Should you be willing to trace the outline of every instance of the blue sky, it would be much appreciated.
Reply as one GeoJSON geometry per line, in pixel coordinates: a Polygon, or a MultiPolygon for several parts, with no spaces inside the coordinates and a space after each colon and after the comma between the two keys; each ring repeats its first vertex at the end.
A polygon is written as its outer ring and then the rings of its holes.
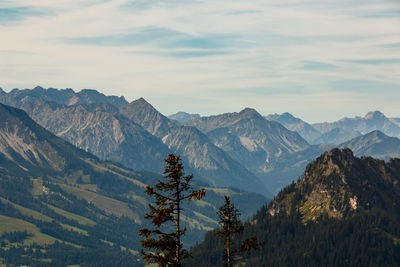
{"type": "Polygon", "coordinates": [[[212,1],[206,0],[181,1],[175,0],[57,0],[1,0],[0,5],[0,87],[7,91],[16,88],[32,88],[37,85],[48,87],[81,89],[94,88],[106,94],[123,95],[130,101],[143,96],[163,113],[170,114],[181,110],[204,115],[237,111],[247,107],[254,107],[262,114],[290,112],[308,121],[335,120],[345,116],[363,115],[370,110],[380,110],[389,116],[400,117],[400,2],[396,0],[333,0],[321,1],[311,0],[251,1],[229,0],[212,1]]]}

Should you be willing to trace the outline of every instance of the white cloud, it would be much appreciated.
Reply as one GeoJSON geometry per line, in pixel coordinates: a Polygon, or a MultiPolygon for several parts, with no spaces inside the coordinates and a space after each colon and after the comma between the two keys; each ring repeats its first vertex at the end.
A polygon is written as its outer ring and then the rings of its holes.
{"type": "MultiPolygon", "coordinates": [[[[312,121],[335,113],[327,107],[334,106],[333,101],[352,104],[360,110],[377,109],[400,95],[381,87],[378,98],[371,92],[337,90],[331,86],[336,81],[357,81],[368,80],[400,87],[400,64],[356,64],[350,60],[366,60],[400,58],[400,51],[386,45],[400,43],[400,16],[392,15],[400,11],[400,6],[397,1],[348,1],[284,0],[279,2],[262,0],[246,1],[223,0],[219,1],[150,1],[120,0],[100,1],[62,0],[58,1],[40,0],[34,2],[26,0],[14,0],[0,2],[0,16],[13,8],[26,8],[10,23],[0,17],[0,36],[5,36],[0,44],[0,86],[9,90],[15,87],[32,87],[38,84],[51,87],[96,88],[108,94],[124,95],[130,100],[142,96],[156,102],[155,106],[166,113],[178,110],[183,100],[186,104],[187,111],[205,114],[235,110],[243,106],[286,108],[295,113],[305,114],[312,121]],[[332,68],[304,68],[304,62],[314,62],[316,66],[332,65],[332,68]],[[29,10],[43,10],[43,14],[34,12],[30,15],[29,10]],[[207,104],[197,104],[200,96],[207,104]],[[162,101],[160,96],[166,97],[171,96],[169,101],[162,101]],[[312,109],[328,110],[324,112],[311,112],[312,109]],[[303,94],[295,93],[300,88],[303,94]],[[148,29],[160,29],[152,32],[148,29]],[[283,92],[277,95],[276,90],[283,92]]],[[[397,112],[394,108],[387,112],[397,112]]]]}

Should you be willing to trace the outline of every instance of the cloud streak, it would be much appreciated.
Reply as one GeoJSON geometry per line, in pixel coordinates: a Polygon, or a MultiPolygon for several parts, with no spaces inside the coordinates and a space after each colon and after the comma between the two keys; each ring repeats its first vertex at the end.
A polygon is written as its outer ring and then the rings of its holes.
{"type": "MultiPolygon", "coordinates": [[[[238,110],[246,103],[251,107],[251,100],[261,112],[277,112],[268,107],[276,107],[275,103],[296,98],[296,104],[281,107],[296,107],[294,113],[307,115],[313,121],[333,113],[308,112],[311,106],[314,110],[325,109],[323,97],[331,94],[345,103],[337,103],[339,109],[346,103],[355,103],[349,97],[360,97],[365,101],[363,113],[375,104],[376,90],[381,94],[380,100],[389,102],[394,98],[400,99],[400,74],[400,19],[398,15],[400,6],[396,0],[336,1],[294,0],[271,1],[255,0],[250,2],[229,0],[213,1],[200,0],[192,1],[168,0],[67,0],[51,1],[5,0],[0,3],[0,36],[6,36],[0,46],[0,86],[8,90],[17,87],[32,87],[38,84],[50,87],[97,88],[105,93],[124,95],[130,100],[143,96],[152,102],[164,113],[171,113],[184,108],[188,111],[205,114],[238,110]],[[196,97],[201,95],[210,105],[197,105],[196,97]],[[163,103],[161,97],[174,99],[163,103]]],[[[395,116],[398,109],[385,110],[395,116]]]]}

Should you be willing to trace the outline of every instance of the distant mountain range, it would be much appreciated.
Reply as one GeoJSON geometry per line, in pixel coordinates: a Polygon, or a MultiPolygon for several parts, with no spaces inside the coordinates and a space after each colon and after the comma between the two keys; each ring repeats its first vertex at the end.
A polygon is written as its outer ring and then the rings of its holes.
{"type": "Polygon", "coordinates": [[[400,139],[394,137],[390,137],[379,131],[375,130],[365,135],[355,138],[340,145],[339,147],[345,148],[345,147],[349,148],[353,151],[355,155],[360,156],[371,156],[379,159],[388,160],[391,158],[400,158],[400,139]]]}
{"type": "Polygon", "coordinates": [[[266,187],[253,173],[231,158],[222,150],[212,144],[205,135],[195,128],[182,126],[164,116],[155,109],[145,100],[141,98],[128,104],[124,98],[109,97],[94,91],[83,90],[77,93],[71,90],[44,89],[39,86],[31,90],[20,90],[16,89],[7,94],[3,92],[0,100],[22,108],[41,125],[50,131],[77,146],[94,154],[104,160],[112,160],[138,170],[162,172],[162,159],[170,152],[181,154],[188,173],[194,173],[196,178],[214,186],[226,186],[239,188],[272,196],[266,187]],[[23,105],[19,102],[23,99],[23,105]]]}
{"type": "Polygon", "coordinates": [[[398,123],[398,119],[393,119],[387,118],[382,112],[376,111],[367,113],[364,117],[344,118],[336,122],[328,123],[329,122],[319,123],[311,125],[316,129],[322,133],[328,132],[335,128],[340,128],[347,131],[356,131],[365,134],[375,130],[379,130],[389,136],[396,137],[400,137],[400,127],[398,123]]]}
{"type": "Polygon", "coordinates": [[[278,114],[274,114],[266,116],[267,119],[279,122],[287,128],[298,133],[311,144],[331,144],[338,145],[353,138],[370,132],[376,130],[378,130],[389,136],[400,138],[400,118],[388,118],[382,113],[378,111],[373,112],[368,112],[364,117],[344,118],[335,122],[328,122],[309,124],[300,119],[295,117],[289,113],[278,114]]]}
{"type": "Polygon", "coordinates": [[[123,96],[119,97],[115,96],[107,96],[95,90],[91,89],[84,89],[77,93],[71,89],[65,89],[61,90],[52,88],[46,89],[42,87],[38,86],[33,89],[26,89],[22,90],[18,89],[14,89],[8,93],[4,92],[0,87],[0,103],[20,108],[26,104],[39,100],[43,100],[56,102],[62,104],[68,105],[83,104],[102,103],[106,103],[111,104],[117,107],[124,105],[128,103],[123,96]]]}
{"type": "MultiPolygon", "coordinates": [[[[370,112],[365,117],[347,118],[331,123],[309,124],[289,113],[267,115],[264,119],[256,110],[248,108],[238,112],[205,117],[182,112],[166,117],[155,109],[152,105],[142,98],[129,103],[122,97],[106,96],[94,90],[83,90],[77,93],[70,89],[60,90],[37,87],[33,89],[19,90],[15,89],[8,93],[0,90],[0,101],[23,109],[36,121],[48,130],[78,147],[95,155],[101,159],[117,162],[136,170],[162,172],[162,158],[170,152],[181,154],[187,171],[194,174],[197,179],[213,186],[230,186],[271,196],[293,180],[300,176],[306,165],[323,152],[369,133],[371,129],[376,129],[389,136],[400,134],[400,119],[385,117],[381,112],[370,112]]],[[[366,155],[386,159],[397,154],[395,150],[387,154],[376,152],[385,144],[374,139],[376,143],[374,149],[354,149],[357,156],[361,150],[366,155]]]]}
{"type": "MultiPolygon", "coordinates": [[[[0,224],[0,243],[9,245],[0,246],[0,257],[8,263],[15,265],[40,263],[43,259],[51,259],[54,265],[71,264],[101,265],[105,264],[112,265],[117,257],[127,266],[142,266],[136,255],[139,248],[138,230],[144,222],[143,216],[147,209],[148,198],[143,191],[145,186],[161,179],[160,175],[154,173],[133,171],[115,163],[102,161],[91,154],[74,146],[46,130],[35,122],[22,110],[0,104],[0,224]],[[26,248],[32,244],[44,251],[41,255],[26,248]],[[25,256],[21,258],[21,251],[3,248],[20,245],[25,256]],[[10,239],[9,235],[18,232],[17,239],[10,239]],[[60,249],[65,252],[58,255],[60,249]],[[127,249],[134,253],[125,253],[127,249]],[[97,257],[89,257],[97,253],[97,257]]],[[[242,210],[246,217],[255,211],[256,206],[265,203],[266,198],[261,195],[233,189],[206,187],[207,197],[200,203],[193,202],[190,206],[185,207],[185,217],[183,222],[190,230],[185,240],[189,244],[200,240],[201,234],[216,226],[216,210],[223,202],[223,195],[230,195],[242,204],[242,210]]]]}
{"type": "MultiPolygon", "coordinates": [[[[350,149],[335,149],[324,153],[307,166],[301,179],[283,189],[268,206],[264,206],[245,226],[244,234],[232,242],[232,247],[237,246],[236,240],[242,240],[255,234],[264,244],[260,249],[235,258],[235,264],[241,266],[397,266],[400,261],[399,246],[400,220],[400,159],[393,159],[387,162],[369,157],[356,158],[350,149]]],[[[208,233],[204,241],[192,249],[193,257],[187,260],[187,265],[210,266],[220,266],[224,264],[222,243],[214,231],[208,233]]]]}
{"type": "Polygon", "coordinates": [[[309,145],[299,134],[288,130],[280,124],[275,122],[266,120],[254,109],[247,108],[238,113],[228,113],[220,115],[200,118],[192,120],[184,124],[195,127],[206,134],[213,141],[214,145],[218,146],[234,159],[242,164],[248,169],[256,173],[264,182],[270,188],[276,189],[267,182],[265,177],[270,172],[275,169],[275,165],[279,158],[307,149],[309,145]]]}

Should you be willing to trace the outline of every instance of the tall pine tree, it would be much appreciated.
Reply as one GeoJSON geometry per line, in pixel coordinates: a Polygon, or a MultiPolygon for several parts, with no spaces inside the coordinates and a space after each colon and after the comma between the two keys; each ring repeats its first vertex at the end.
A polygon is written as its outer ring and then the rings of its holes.
{"type": "Polygon", "coordinates": [[[217,214],[220,220],[219,224],[222,228],[217,230],[216,233],[224,242],[224,257],[226,261],[226,266],[231,267],[233,258],[236,253],[240,252],[244,252],[248,251],[252,249],[256,249],[264,244],[258,241],[256,236],[253,236],[245,240],[239,245],[240,247],[235,250],[233,242],[235,238],[243,232],[244,228],[240,220],[239,221],[240,214],[239,210],[232,204],[229,197],[225,195],[225,204],[221,206],[217,214]]]}
{"type": "Polygon", "coordinates": [[[150,219],[155,229],[142,228],[139,234],[145,238],[141,242],[143,249],[141,252],[146,263],[154,262],[161,266],[182,267],[182,259],[188,257],[189,253],[184,249],[181,240],[181,236],[185,234],[186,229],[181,229],[181,222],[182,202],[186,200],[199,200],[205,196],[205,189],[197,190],[192,189],[190,182],[193,178],[193,175],[184,176],[184,168],[180,156],[176,156],[172,153],[164,160],[166,164],[164,168],[164,177],[167,181],[159,181],[154,187],[146,186],[146,192],[149,197],[155,197],[155,204],[148,204],[149,212],[145,215],[145,219],[150,219]],[[173,232],[167,232],[168,228],[171,224],[175,226],[173,232]]]}

